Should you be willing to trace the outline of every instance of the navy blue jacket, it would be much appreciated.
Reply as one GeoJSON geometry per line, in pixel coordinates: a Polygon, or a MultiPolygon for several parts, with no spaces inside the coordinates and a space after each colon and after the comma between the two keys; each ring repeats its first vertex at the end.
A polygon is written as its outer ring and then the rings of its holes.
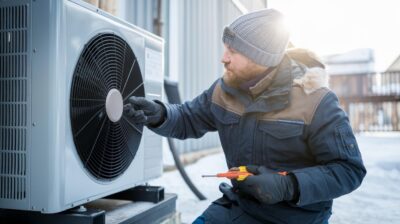
{"type": "Polygon", "coordinates": [[[337,96],[327,88],[318,86],[311,93],[306,91],[307,83],[298,80],[309,80],[307,68],[285,57],[280,66],[270,75],[262,80],[247,92],[230,87],[224,83],[223,79],[219,79],[207,90],[191,101],[180,105],[165,104],[167,111],[167,120],[159,127],[152,130],[159,134],[180,139],[198,138],[210,131],[218,131],[222,146],[225,154],[228,167],[253,164],[266,166],[277,171],[288,171],[294,174],[298,182],[299,200],[295,202],[282,202],[272,205],[262,204],[246,197],[240,197],[239,204],[243,210],[264,222],[279,223],[320,223],[330,217],[333,199],[355,190],[361,183],[366,173],[358,147],[347,116],[339,105],[337,96]]]}

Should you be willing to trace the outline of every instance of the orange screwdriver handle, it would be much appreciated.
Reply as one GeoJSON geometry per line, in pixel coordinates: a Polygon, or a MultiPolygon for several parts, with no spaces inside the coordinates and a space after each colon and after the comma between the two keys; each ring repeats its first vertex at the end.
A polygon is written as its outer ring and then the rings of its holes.
{"type": "MultiPolygon", "coordinates": [[[[218,173],[214,176],[218,177],[222,177],[230,179],[235,179],[238,181],[242,181],[244,180],[249,176],[255,175],[253,174],[247,171],[247,170],[246,166],[241,166],[239,167],[231,168],[231,170],[227,172],[223,173],[218,173]]],[[[288,172],[286,171],[280,171],[282,172],[277,172],[277,174],[284,176],[288,175],[288,172]]],[[[208,175],[203,175],[203,177],[206,176],[208,175]]],[[[211,176],[213,176],[212,174],[211,176]]]]}
{"type": "MultiPolygon", "coordinates": [[[[252,173],[248,172],[232,171],[228,171],[230,172],[223,173],[219,173],[215,176],[220,177],[224,177],[230,179],[238,179],[236,180],[241,181],[243,180],[249,176],[253,175],[252,173]]],[[[283,176],[289,175],[287,171],[283,171],[281,172],[276,173],[283,176]]]]}
{"type": "Polygon", "coordinates": [[[252,173],[248,172],[246,166],[241,166],[239,167],[238,167],[233,170],[231,170],[225,173],[218,173],[217,176],[220,177],[225,177],[229,179],[235,179],[238,181],[242,181],[246,179],[249,176],[253,175],[252,173]]]}
{"type": "Polygon", "coordinates": [[[230,172],[223,173],[219,173],[218,172],[217,177],[224,177],[230,179],[235,179],[239,181],[241,181],[245,179],[249,176],[253,175],[253,174],[248,172],[232,171],[228,171],[230,172]]]}

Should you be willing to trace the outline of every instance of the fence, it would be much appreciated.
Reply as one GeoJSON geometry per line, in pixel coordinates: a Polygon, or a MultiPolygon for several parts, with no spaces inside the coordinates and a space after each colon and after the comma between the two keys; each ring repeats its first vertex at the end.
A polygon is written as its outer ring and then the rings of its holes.
{"type": "Polygon", "coordinates": [[[371,74],[345,75],[335,75],[331,76],[330,85],[332,89],[338,96],[342,107],[347,112],[354,131],[358,132],[369,131],[400,131],[400,71],[398,72],[390,72],[371,74]]]}

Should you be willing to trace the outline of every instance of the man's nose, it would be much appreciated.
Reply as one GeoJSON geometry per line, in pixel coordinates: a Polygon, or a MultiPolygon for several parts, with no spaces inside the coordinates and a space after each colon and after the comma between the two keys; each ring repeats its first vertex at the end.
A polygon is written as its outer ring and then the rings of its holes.
{"type": "Polygon", "coordinates": [[[227,52],[224,52],[222,56],[221,61],[223,64],[228,64],[230,62],[230,58],[227,52]]]}

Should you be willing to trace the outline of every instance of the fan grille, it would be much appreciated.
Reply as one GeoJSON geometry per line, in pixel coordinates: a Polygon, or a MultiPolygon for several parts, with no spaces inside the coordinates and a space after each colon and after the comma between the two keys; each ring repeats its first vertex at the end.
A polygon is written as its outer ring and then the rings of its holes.
{"type": "Polygon", "coordinates": [[[135,124],[131,122],[129,117],[122,116],[119,120],[114,122],[109,119],[106,112],[106,99],[108,92],[118,90],[121,94],[125,105],[130,96],[144,96],[144,87],[141,72],[135,56],[132,50],[126,42],[115,34],[104,33],[96,36],[86,44],[76,65],[73,77],[70,100],[70,109],[71,123],[74,141],[77,151],[84,166],[94,177],[100,180],[113,180],[122,174],[129,166],[134,158],[139,146],[144,126],[135,124]]]}

